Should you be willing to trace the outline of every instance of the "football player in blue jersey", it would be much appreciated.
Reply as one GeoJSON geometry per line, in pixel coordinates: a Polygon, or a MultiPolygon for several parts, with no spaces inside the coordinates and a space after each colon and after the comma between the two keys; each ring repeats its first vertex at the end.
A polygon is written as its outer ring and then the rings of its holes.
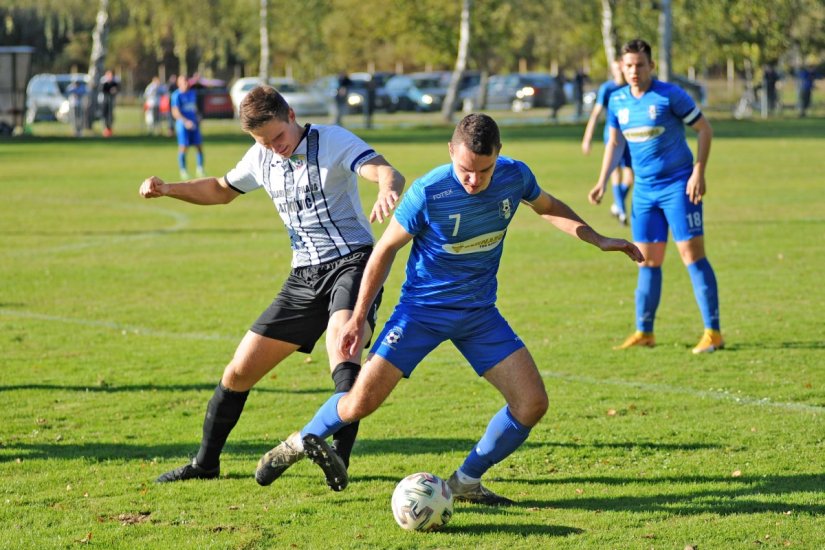
{"type": "Polygon", "coordinates": [[[725,346],[720,330],[717,284],[714,272],[705,254],[702,199],[706,193],[705,173],[712,139],[711,126],[689,95],[676,85],[659,81],[652,77],[654,66],[650,44],[637,38],[622,47],[623,72],[629,85],[612,93],[608,107],[609,141],[606,147],[598,182],[588,196],[593,204],[600,203],[610,173],[623,149],[629,146],[635,178],[632,202],[631,225],[633,239],[646,258],[639,269],[636,293],[636,330],[617,349],[656,345],[653,331],[655,315],[660,300],[662,281],[662,267],[670,228],[683,262],[687,267],[704,323],[705,330],[699,342],[692,350],[694,354],[713,352],[725,346]],[[698,134],[696,162],[685,138],[684,124],[691,126],[698,134]]]}
{"type": "MultiPolygon", "coordinates": [[[[581,147],[584,154],[589,156],[593,136],[598,119],[601,113],[607,110],[610,94],[626,85],[619,60],[611,63],[612,79],[606,81],[599,87],[594,105],[583,136],[581,147]]],[[[627,225],[628,219],[626,205],[626,199],[633,182],[633,173],[631,164],[629,148],[625,148],[624,153],[620,159],[618,166],[611,174],[613,201],[610,207],[611,214],[616,217],[622,225],[627,225]]],[[[609,125],[605,124],[603,134],[604,144],[609,142],[609,125]]]]}
{"type": "Polygon", "coordinates": [[[200,115],[198,111],[196,92],[190,86],[189,81],[185,75],[180,75],[177,81],[178,89],[171,94],[170,105],[172,115],[175,120],[175,128],[178,145],[178,161],[181,179],[189,179],[189,174],[186,165],[186,154],[190,146],[197,149],[196,163],[196,173],[198,177],[204,176],[204,157],[202,143],[202,135],[200,129],[200,115]]]}
{"type": "Polygon", "coordinates": [[[522,202],[559,229],[605,251],[621,251],[638,263],[644,258],[632,243],[599,235],[562,202],[542,190],[526,164],[500,155],[501,145],[498,127],[492,117],[471,113],[458,124],[448,147],[452,162],[437,168],[415,181],[403,198],[367,264],[353,315],[339,333],[339,351],[359,349],[366,337],[362,326],[370,304],[377,295],[400,248],[413,241],[400,300],[375,343],[358,379],[350,391],[337,393],[324,404],[309,423],[263,457],[263,468],[279,474],[305,454],[321,467],[332,490],[341,490],[348,484],[347,468],[323,440],[340,428],[373,413],[402,379],[409,377],[423,358],[443,341],[451,340],[475,370],[501,392],[507,404],[494,416],[481,440],[475,445],[460,468],[447,480],[456,499],[492,505],[512,504],[511,500],[496,494],[480,484],[483,473],[518,449],[547,410],[548,400],[540,374],[529,351],[496,308],[497,275],[507,228],[522,202]]]}

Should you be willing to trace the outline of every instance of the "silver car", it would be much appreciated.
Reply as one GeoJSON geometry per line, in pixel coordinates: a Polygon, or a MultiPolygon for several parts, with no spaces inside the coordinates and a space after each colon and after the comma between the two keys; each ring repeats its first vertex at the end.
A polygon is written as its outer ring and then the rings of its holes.
{"type": "Polygon", "coordinates": [[[82,80],[88,84],[88,74],[39,74],[32,77],[27,86],[26,115],[26,122],[30,124],[42,120],[58,120],[58,114],[68,99],[67,90],[70,84],[74,81],[82,80]]]}

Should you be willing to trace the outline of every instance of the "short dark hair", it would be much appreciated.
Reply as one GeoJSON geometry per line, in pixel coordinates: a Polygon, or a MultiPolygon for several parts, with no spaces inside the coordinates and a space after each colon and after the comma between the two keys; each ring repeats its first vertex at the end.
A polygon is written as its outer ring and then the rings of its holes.
{"type": "Polygon", "coordinates": [[[638,54],[639,53],[643,53],[647,55],[649,61],[652,61],[652,49],[649,43],[639,38],[636,38],[624,44],[621,50],[621,55],[628,53],[638,54]]]}
{"type": "Polygon", "coordinates": [[[239,107],[239,116],[242,129],[248,132],[254,130],[275,119],[288,122],[290,107],[284,98],[275,88],[265,85],[255,87],[249,91],[242,101],[239,107]]]}
{"type": "Polygon", "coordinates": [[[457,145],[463,144],[471,151],[476,154],[488,156],[489,155],[497,154],[501,147],[499,128],[494,120],[489,115],[473,113],[463,118],[456,127],[450,143],[457,145]]]}

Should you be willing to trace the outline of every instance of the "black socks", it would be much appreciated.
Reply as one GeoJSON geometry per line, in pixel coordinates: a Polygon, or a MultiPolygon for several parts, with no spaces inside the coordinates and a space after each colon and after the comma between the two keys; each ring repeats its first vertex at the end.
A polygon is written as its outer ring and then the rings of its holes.
{"type": "Polygon", "coordinates": [[[220,382],[216,388],[213,396],[208,403],[203,425],[203,436],[200,449],[196,457],[197,464],[204,469],[210,470],[218,467],[220,462],[220,455],[229,434],[236,424],[243,410],[249,391],[238,392],[225,388],[220,382]]]}
{"type": "MultiPolygon", "coordinates": [[[[346,466],[349,467],[349,461],[351,452],[358,432],[359,422],[356,421],[338,430],[333,436],[333,445],[337,453],[341,458],[346,466]]],[[[336,366],[332,373],[332,378],[335,384],[335,393],[347,392],[350,391],[361,369],[360,365],[350,362],[343,362],[336,366]]]]}

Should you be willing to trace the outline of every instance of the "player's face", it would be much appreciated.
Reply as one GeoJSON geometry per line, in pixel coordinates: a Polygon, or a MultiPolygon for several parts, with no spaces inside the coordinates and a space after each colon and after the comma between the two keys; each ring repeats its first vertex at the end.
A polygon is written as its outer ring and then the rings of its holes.
{"type": "Polygon", "coordinates": [[[635,89],[646,90],[649,86],[651,82],[654,65],[645,53],[625,53],[622,57],[622,69],[625,79],[630,86],[635,89]]]}
{"type": "Polygon", "coordinates": [[[303,135],[303,128],[295,123],[295,119],[294,112],[290,109],[288,121],[283,121],[279,119],[274,119],[259,127],[249,132],[255,141],[263,147],[272,151],[282,157],[290,157],[297,147],[303,135]]]}
{"type": "Polygon", "coordinates": [[[491,155],[480,155],[473,152],[463,144],[455,145],[450,141],[449,148],[454,170],[462,186],[469,195],[477,194],[485,190],[489,185],[495,168],[498,152],[491,155]]]}

